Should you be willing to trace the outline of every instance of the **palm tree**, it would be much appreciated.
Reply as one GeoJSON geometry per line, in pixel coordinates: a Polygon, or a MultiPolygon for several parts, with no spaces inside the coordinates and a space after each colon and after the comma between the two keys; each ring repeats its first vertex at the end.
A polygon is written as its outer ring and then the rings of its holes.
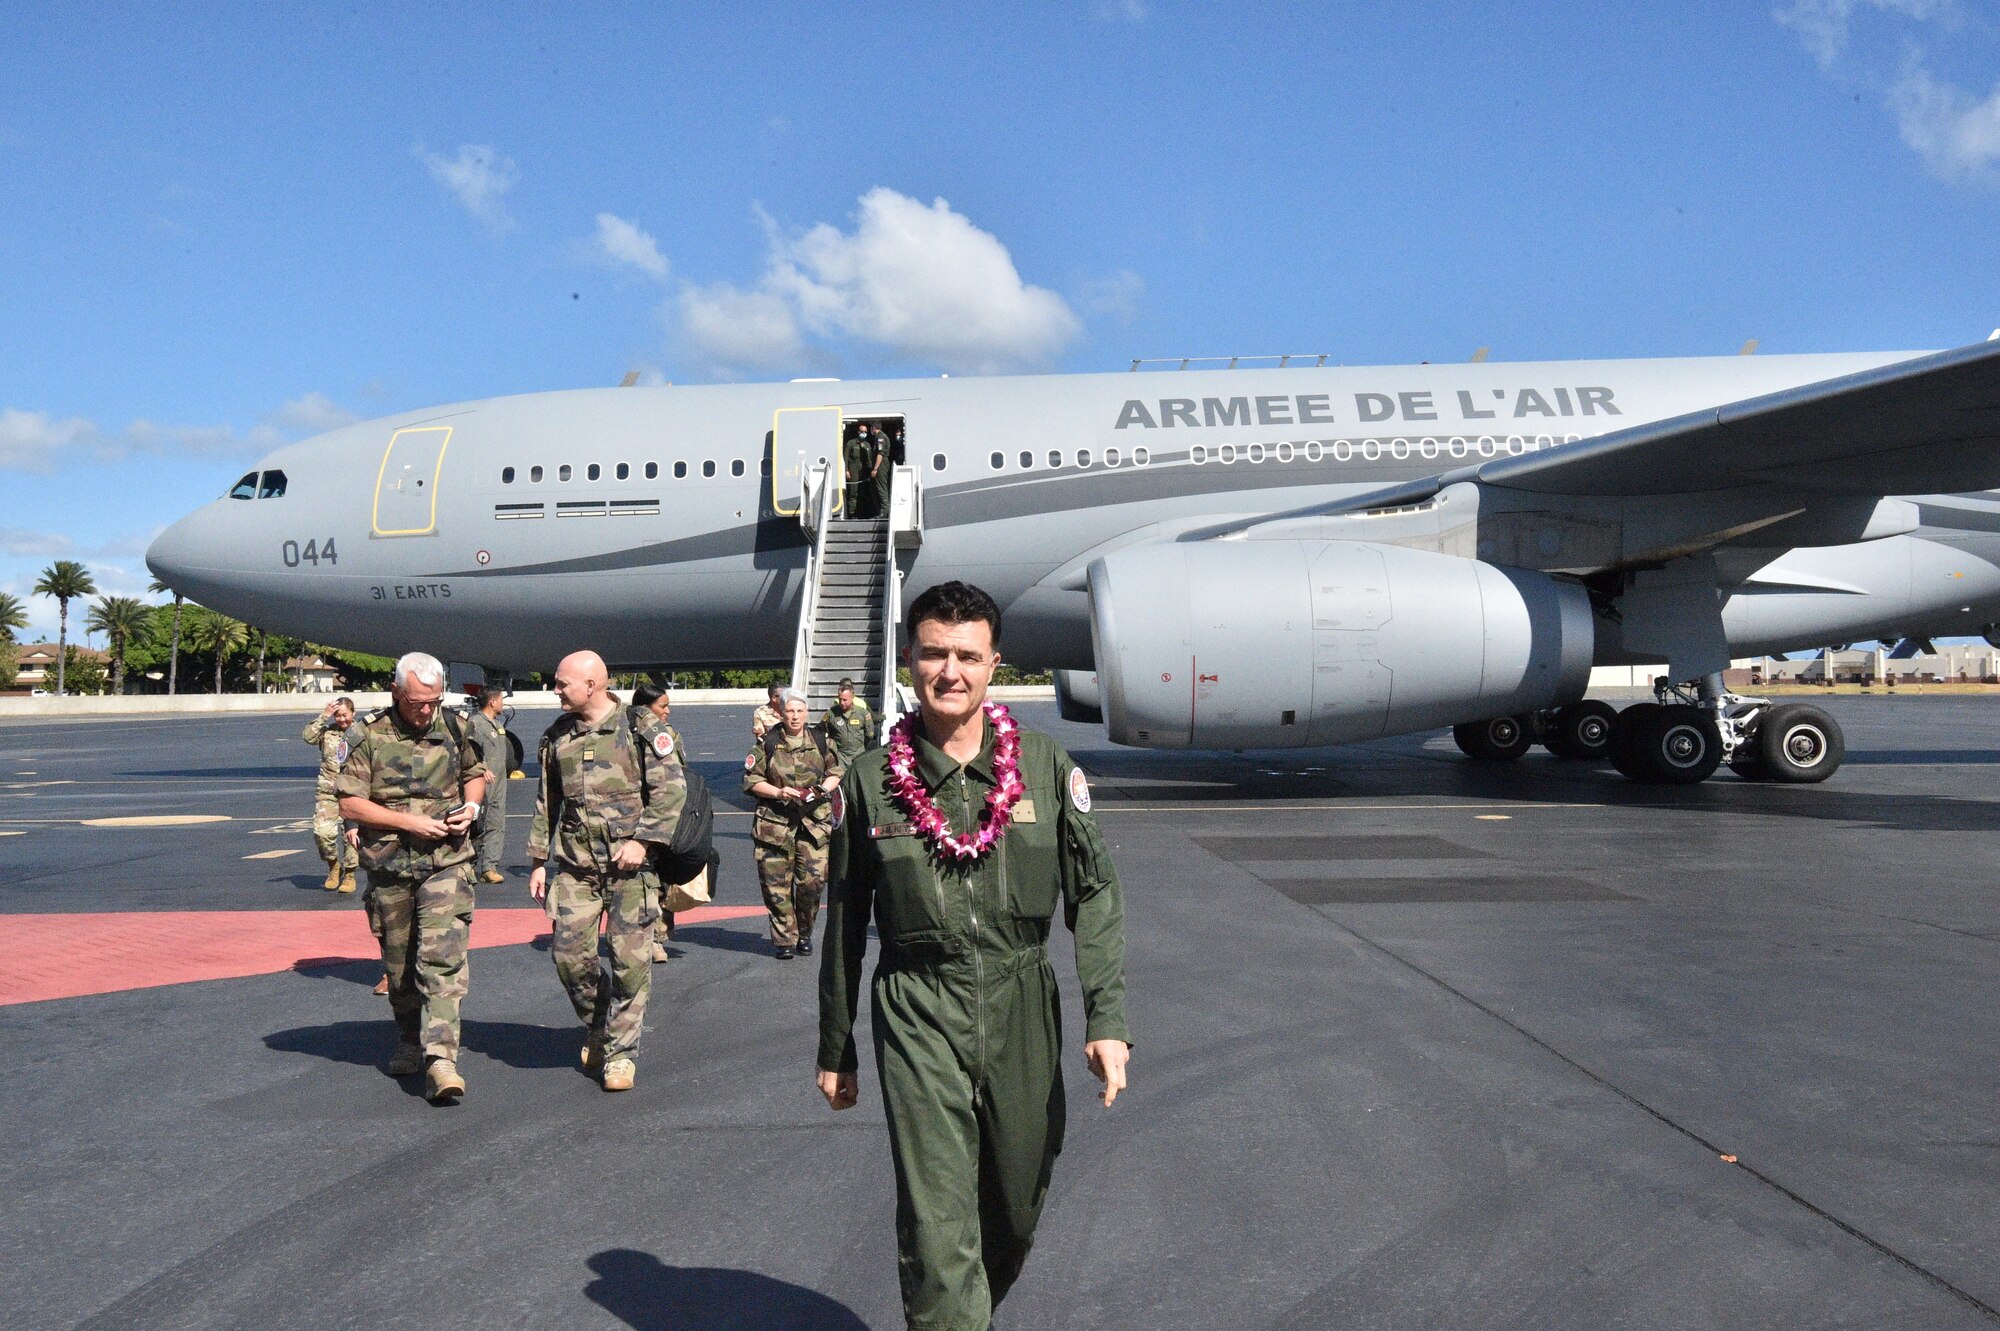
{"type": "Polygon", "coordinates": [[[0,593],[0,638],[12,641],[15,631],[26,627],[28,622],[26,607],[20,599],[12,594],[0,593]]]}
{"type": "Polygon", "coordinates": [[[181,639],[182,608],[184,595],[157,578],[150,583],[149,591],[155,594],[168,593],[173,596],[174,612],[168,681],[170,697],[176,692],[178,650],[181,639]]]}
{"type": "Polygon", "coordinates": [[[113,662],[112,689],[115,694],[123,694],[126,665],[126,653],[134,637],[143,631],[150,620],[150,608],[134,597],[106,596],[100,599],[92,609],[86,622],[88,632],[101,632],[106,635],[113,662]]]}
{"type": "Polygon", "coordinates": [[[32,594],[49,596],[59,601],[58,675],[58,694],[65,692],[65,651],[67,643],[67,616],[70,599],[96,595],[97,588],[92,576],[80,562],[69,560],[58,560],[44,570],[41,577],[32,589],[32,594]]]}
{"type": "Polygon", "coordinates": [[[249,630],[243,623],[213,610],[197,606],[189,619],[187,635],[190,647],[198,651],[213,652],[215,661],[215,693],[221,693],[223,668],[228,657],[247,643],[249,630]]]}

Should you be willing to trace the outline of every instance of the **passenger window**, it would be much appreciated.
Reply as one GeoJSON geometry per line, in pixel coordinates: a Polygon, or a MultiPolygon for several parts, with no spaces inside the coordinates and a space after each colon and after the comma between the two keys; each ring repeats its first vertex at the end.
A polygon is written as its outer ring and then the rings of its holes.
{"type": "Polygon", "coordinates": [[[946,469],[947,463],[946,455],[939,453],[933,455],[933,467],[934,471],[942,472],[946,469]]]}
{"type": "Polygon", "coordinates": [[[561,464],[558,470],[558,480],[561,482],[567,482],[571,480],[572,476],[572,468],[570,464],[561,464]]]}
{"type": "Polygon", "coordinates": [[[645,464],[644,473],[645,478],[649,480],[657,479],[659,472],[658,464],[655,462],[649,462],[645,464]]]}
{"type": "Polygon", "coordinates": [[[1004,457],[1003,453],[997,451],[990,454],[990,465],[993,470],[998,471],[1003,469],[1004,465],[1004,457]]]}
{"type": "Polygon", "coordinates": [[[676,461],[673,466],[673,475],[675,479],[682,479],[686,478],[688,471],[687,463],[684,461],[676,461]]]}
{"type": "Polygon", "coordinates": [[[586,474],[587,480],[595,482],[600,479],[601,473],[601,469],[599,464],[588,464],[586,474]]]}
{"type": "Polygon", "coordinates": [[[1106,466],[1115,468],[1120,465],[1121,457],[1120,451],[1116,447],[1105,450],[1104,461],[1106,466]]]}
{"type": "Polygon", "coordinates": [[[226,496],[233,499],[250,500],[255,498],[257,490],[258,474],[254,471],[241,478],[226,496]]]}
{"type": "Polygon", "coordinates": [[[515,469],[512,467],[507,467],[502,469],[501,478],[503,484],[512,484],[515,479],[515,469]]]}
{"type": "Polygon", "coordinates": [[[1139,466],[1147,466],[1150,460],[1150,454],[1147,448],[1142,446],[1134,448],[1132,458],[1134,465],[1139,466]]]}
{"type": "Polygon", "coordinates": [[[1032,452],[1023,450],[1020,455],[1020,464],[1023,469],[1031,470],[1034,465],[1034,457],[1032,452]]]}
{"type": "Polygon", "coordinates": [[[1076,456],[1077,466],[1087,468],[1091,463],[1091,454],[1089,450],[1078,450],[1076,456]]]}
{"type": "Polygon", "coordinates": [[[615,472],[615,476],[617,480],[622,481],[629,479],[630,473],[629,464],[621,462],[616,465],[615,472]]]}
{"type": "Polygon", "coordinates": [[[1048,461],[1050,468],[1060,468],[1062,464],[1062,454],[1056,450],[1051,450],[1048,455],[1048,461]]]}
{"type": "Polygon", "coordinates": [[[286,474],[280,470],[271,470],[263,473],[262,483],[258,495],[259,499],[281,497],[286,493],[287,481],[286,474]]]}
{"type": "Polygon", "coordinates": [[[745,465],[742,459],[736,459],[731,461],[731,475],[735,477],[742,477],[745,473],[745,465]]]}
{"type": "Polygon", "coordinates": [[[544,478],[544,472],[543,467],[538,464],[530,468],[530,482],[538,484],[542,482],[544,478]]]}
{"type": "Polygon", "coordinates": [[[716,463],[712,460],[704,460],[702,464],[702,473],[705,478],[713,478],[716,474],[716,463]]]}

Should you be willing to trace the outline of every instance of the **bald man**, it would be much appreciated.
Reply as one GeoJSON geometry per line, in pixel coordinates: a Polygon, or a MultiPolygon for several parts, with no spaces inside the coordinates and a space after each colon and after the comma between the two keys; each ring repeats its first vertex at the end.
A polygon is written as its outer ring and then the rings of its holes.
{"type": "Polygon", "coordinates": [[[685,774],[672,732],[645,710],[621,707],[609,692],[606,665],[596,653],[585,651],[566,656],[556,670],[555,687],[563,712],[540,741],[541,782],[527,851],[532,865],[530,891],[552,918],[554,966],[587,1033],[580,1060],[586,1071],[597,1072],[606,1092],[631,1089],[649,989],[652,933],[657,919],[657,884],[649,866],[649,848],[668,849],[686,797],[685,774]],[[598,936],[602,919],[610,953],[608,974],[599,957],[598,936]]]}

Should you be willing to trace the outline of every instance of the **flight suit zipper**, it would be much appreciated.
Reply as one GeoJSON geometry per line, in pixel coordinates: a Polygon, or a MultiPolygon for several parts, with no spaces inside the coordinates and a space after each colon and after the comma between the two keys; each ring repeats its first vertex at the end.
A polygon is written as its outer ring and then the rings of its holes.
{"type": "MultiPolygon", "coordinates": [[[[978,871],[975,863],[966,875],[968,910],[971,928],[971,943],[975,977],[974,1019],[975,1023],[975,1103],[983,1082],[985,1066],[984,985],[983,957],[978,938],[977,891],[978,871]]],[[[969,800],[964,768],[958,772],[958,788],[960,803],[960,824],[968,823],[969,800]]]]}

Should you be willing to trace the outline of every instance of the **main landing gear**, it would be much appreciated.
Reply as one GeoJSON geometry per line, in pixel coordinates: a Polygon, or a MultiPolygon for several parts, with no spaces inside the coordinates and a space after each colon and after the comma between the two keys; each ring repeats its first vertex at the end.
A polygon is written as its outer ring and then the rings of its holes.
{"type": "Polygon", "coordinates": [[[1455,726],[1453,738],[1466,755],[1486,762],[1518,759],[1537,741],[1559,757],[1609,761],[1622,775],[1641,783],[1685,785],[1706,780],[1725,762],[1741,780],[1815,784],[1830,777],[1844,759],[1844,738],[1837,722],[1821,708],[1805,703],[1782,703],[1730,694],[1715,674],[1690,684],[1656,683],[1655,701],[1638,703],[1619,711],[1592,699],[1558,709],[1455,726]]]}

